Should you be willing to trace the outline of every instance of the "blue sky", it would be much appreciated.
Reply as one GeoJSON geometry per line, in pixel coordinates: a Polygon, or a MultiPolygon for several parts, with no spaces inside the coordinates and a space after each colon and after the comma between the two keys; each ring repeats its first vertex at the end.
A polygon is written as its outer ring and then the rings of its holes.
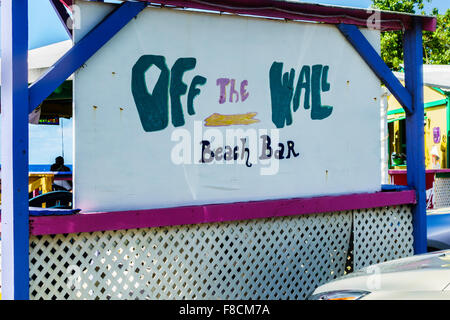
{"type": "MultiPolygon", "coordinates": [[[[324,0],[316,1],[312,0],[308,0],[304,2],[327,4],[334,5],[347,6],[363,8],[367,8],[371,6],[372,0],[324,0]]],[[[445,12],[449,7],[450,0],[432,0],[432,3],[430,4],[427,3],[425,7],[425,12],[430,13],[434,7],[438,8],[440,13],[445,12]]]]}
{"type": "MultiPolygon", "coordinates": [[[[61,125],[57,126],[44,126],[30,125],[30,164],[46,164],[53,163],[54,158],[62,154],[62,147],[64,144],[64,155],[67,163],[72,165],[72,120],[62,119],[64,133],[61,125]]],[[[67,40],[68,36],[65,30],[62,26],[49,1],[47,0],[29,0],[29,45],[30,49],[36,48],[60,41],[67,40]]],[[[368,8],[372,2],[371,0],[319,0],[321,1],[308,0],[307,2],[336,5],[364,8],[368,8]]],[[[449,8],[449,0],[433,0],[431,4],[427,4],[425,10],[428,14],[435,6],[442,13],[449,8]]]]}
{"type": "MultiPolygon", "coordinates": [[[[30,40],[29,43],[30,49],[35,48],[52,43],[68,39],[67,33],[62,26],[51,5],[48,0],[29,0],[29,17],[30,21],[29,36],[30,40]]],[[[373,1],[369,0],[307,0],[306,2],[356,7],[363,8],[368,8],[373,1]]],[[[433,0],[431,4],[427,4],[425,10],[427,13],[431,13],[432,8],[437,7],[441,13],[450,7],[450,0],[433,0]]]]}

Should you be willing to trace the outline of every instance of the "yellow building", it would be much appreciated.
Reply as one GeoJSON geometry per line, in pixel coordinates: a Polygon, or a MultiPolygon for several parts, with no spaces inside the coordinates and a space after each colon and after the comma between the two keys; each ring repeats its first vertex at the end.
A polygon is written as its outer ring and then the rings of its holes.
{"type": "MultiPolygon", "coordinates": [[[[425,155],[426,169],[435,169],[450,168],[448,139],[450,127],[450,99],[449,92],[445,92],[437,87],[425,86],[424,91],[425,112],[424,116],[425,146],[425,155]]],[[[405,112],[393,95],[388,96],[388,105],[387,114],[389,138],[388,146],[389,164],[390,169],[406,169],[405,112]]]]}

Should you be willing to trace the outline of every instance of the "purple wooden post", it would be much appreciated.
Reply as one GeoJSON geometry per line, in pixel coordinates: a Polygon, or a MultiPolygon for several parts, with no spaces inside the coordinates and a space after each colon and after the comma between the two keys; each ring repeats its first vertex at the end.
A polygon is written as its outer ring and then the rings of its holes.
{"type": "Polygon", "coordinates": [[[2,133],[1,142],[2,208],[1,212],[2,277],[2,299],[14,299],[25,300],[29,299],[29,234],[28,183],[28,69],[27,61],[28,45],[28,0],[1,0],[1,62],[2,68],[1,81],[1,115],[2,133]]]}
{"type": "Polygon", "coordinates": [[[416,20],[412,29],[406,31],[404,38],[405,85],[412,97],[412,113],[406,111],[406,136],[407,168],[407,181],[408,185],[416,190],[416,204],[413,208],[413,223],[414,253],[418,254],[427,252],[426,195],[425,155],[424,146],[424,109],[423,86],[423,64],[422,29],[420,21],[416,20]]]}

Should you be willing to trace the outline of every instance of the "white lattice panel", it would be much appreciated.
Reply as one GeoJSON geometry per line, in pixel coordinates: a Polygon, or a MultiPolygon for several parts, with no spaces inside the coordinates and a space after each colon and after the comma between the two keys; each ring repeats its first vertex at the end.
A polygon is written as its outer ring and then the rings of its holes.
{"type": "Polygon", "coordinates": [[[393,259],[412,255],[412,217],[410,206],[403,206],[356,210],[352,211],[245,221],[185,226],[45,236],[31,236],[30,241],[30,299],[294,299],[303,299],[319,285],[343,274],[350,249],[353,255],[354,269],[393,259]],[[350,237],[353,226],[353,242],[350,247],[350,237]]]}
{"type": "Polygon", "coordinates": [[[434,208],[437,209],[439,208],[450,207],[450,178],[436,178],[434,182],[434,208]]]}
{"type": "Polygon", "coordinates": [[[31,237],[30,249],[31,286],[30,293],[32,299],[235,299],[303,299],[319,285],[343,274],[349,246],[352,214],[348,212],[337,213],[266,219],[236,222],[174,227],[31,237]]]}
{"type": "Polygon", "coordinates": [[[413,255],[413,232],[411,207],[406,205],[393,207],[372,209],[363,209],[354,211],[354,247],[353,251],[354,257],[354,271],[373,264],[413,255]]]}
{"type": "MultiPolygon", "coordinates": [[[[1,237],[0,239],[0,280],[2,279],[1,276],[1,271],[2,261],[1,256],[2,258],[1,253],[1,237]]],[[[0,283],[0,297],[1,295],[1,286],[2,288],[1,284],[1,280],[0,283]]]]}

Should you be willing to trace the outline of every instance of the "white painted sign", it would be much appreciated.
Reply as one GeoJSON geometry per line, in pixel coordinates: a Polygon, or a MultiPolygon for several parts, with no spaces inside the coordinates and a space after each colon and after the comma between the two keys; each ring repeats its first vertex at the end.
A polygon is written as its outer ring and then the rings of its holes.
{"type": "MultiPolygon", "coordinates": [[[[331,25],[293,22],[169,9],[147,8],[128,24],[81,68],[75,73],[74,96],[74,153],[75,207],[88,211],[148,209],[189,205],[380,191],[380,114],[379,110],[380,82],[336,28],[331,25]]],[[[75,31],[75,41],[79,40],[111,11],[116,5],[78,1],[81,28],[75,31]]],[[[379,32],[364,30],[365,34],[374,46],[379,49],[379,32]]]]}

